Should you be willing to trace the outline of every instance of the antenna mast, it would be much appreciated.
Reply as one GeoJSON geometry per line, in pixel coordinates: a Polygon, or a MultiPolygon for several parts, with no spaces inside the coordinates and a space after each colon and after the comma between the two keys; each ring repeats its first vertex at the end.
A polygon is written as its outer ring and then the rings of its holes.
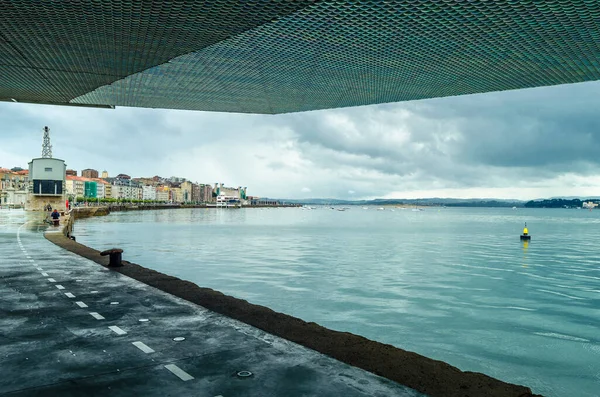
{"type": "Polygon", "coordinates": [[[42,158],[52,158],[52,146],[50,143],[50,131],[49,127],[45,126],[43,129],[44,133],[43,139],[42,154],[42,158]]]}

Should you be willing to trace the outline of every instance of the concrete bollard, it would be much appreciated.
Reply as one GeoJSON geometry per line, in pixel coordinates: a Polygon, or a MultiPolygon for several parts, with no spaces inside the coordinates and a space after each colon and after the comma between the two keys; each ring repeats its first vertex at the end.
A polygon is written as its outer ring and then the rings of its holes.
{"type": "Polygon", "coordinates": [[[100,255],[103,256],[109,255],[109,262],[108,266],[111,267],[119,267],[123,266],[122,261],[121,263],[122,257],[122,255],[123,249],[114,248],[112,249],[106,250],[101,252],[100,255]]]}

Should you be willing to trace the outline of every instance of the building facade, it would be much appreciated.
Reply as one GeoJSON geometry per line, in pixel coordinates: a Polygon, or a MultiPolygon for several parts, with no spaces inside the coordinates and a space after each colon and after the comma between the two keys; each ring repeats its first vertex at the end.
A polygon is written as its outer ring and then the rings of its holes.
{"type": "Polygon", "coordinates": [[[183,201],[183,192],[181,188],[179,187],[174,187],[172,188],[171,189],[171,201],[177,203],[182,203],[183,201]]]}
{"type": "Polygon", "coordinates": [[[74,200],[78,198],[83,198],[85,193],[85,183],[86,179],[81,177],[75,176],[71,176],[67,175],[65,184],[66,190],[66,194],[74,200]]]}
{"type": "Polygon", "coordinates": [[[145,185],[143,186],[142,187],[142,199],[145,200],[152,200],[152,201],[156,200],[157,195],[156,192],[156,188],[153,186],[145,185]]]}
{"type": "Polygon", "coordinates": [[[236,187],[238,188],[231,187],[227,187],[222,183],[215,183],[213,190],[217,196],[221,195],[222,196],[235,197],[241,200],[246,200],[247,194],[247,187],[236,187]]]}
{"type": "Polygon", "coordinates": [[[0,207],[5,206],[24,206],[27,200],[28,176],[28,171],[14,171],[0,167],[0,207]]]}
{"type": "Polygon", "coordinates": [[[200,184],[199,187],[199,199],[198,201],[202,203],[211,203],[215,201],[215,199],[213,196],[213,189],[211,185],[207,184],[200,184]]]}
{"type": "Polygon", "coordinates": [[[66,176],[66,165],[64,161],[56,158],[37,158],[29,162],[29,181],[28,198],[26,204],[26,209],[31,210],[43,210],[49,205],[60,210],[65,210],[65,204],[66,192],[65,188],[66,176]]]}
{"type": "Polygon", "coordinates": [[[110,182],[111,186],[111,192],[112,198],[118,199],[129,200],[141,200],[143,196],[142,187],[138,182],[132,181],[130,177],[124,174],[120,174],[115,178],[106,178],[107,182],[110,182]]]}
{"type": "Polygon", "coordinates": [[[160,186],[156,188],[156,200],[160,202],[169,202],[171,201],[170,196],[170,190],[168,187],[164,186],[160,186]]]}
{"type": "Polygon", "coordinates": [[[105,180],[103,180],[104,188],[104,197],[108,199],[113,198],[112,193],[112,185],[105,180]]]}
{"type": "Polygon", "coordinates": [[[81,171],[81,176],[87,178],[98,178],[99,176],[98,171],[93,169],[85,169],[81,171]]]}
{"type": "Polygon", "coordinates": [[[193,184],[189,181],[185,181],[180,184],[181,193],[181,200],[180,202],[186,203],[194,201],[193,200],[193,184]]]}

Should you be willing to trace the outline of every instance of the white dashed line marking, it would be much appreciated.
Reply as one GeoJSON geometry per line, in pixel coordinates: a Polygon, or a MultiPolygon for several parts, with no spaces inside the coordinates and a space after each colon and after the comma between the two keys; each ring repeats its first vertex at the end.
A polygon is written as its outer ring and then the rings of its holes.
{"type": "Polygon", "coordinates": [[[37,269],[41,271],[42,270],[44,269],[40,267],[37,267],[37,269]]]}
{"type": "Polygon", "coordinates": [[[170,364],[163,366],[175,375],[179,377],[182,381],[186,381],[194,379],[194,377],[190,375],[181,369],[177,366],[173,364],[170,364]]]}
{"type": "Polygon", "coordinates": [[[110,302],[110,305],[117,305],[120,303],[118,302],[110,302]]]}
{"type": "Polygon", "coordinates": [[[95,294],[99,292],[100,291],[92,291],[89,293],[95,294]]]}
{"type": "Polygon", "coordinates": [[[96,312],[90,312],[90,316],[91,314],[95,319],[100,320],[106,319],[103,316],[96,312]]]}
{"type": "Polygon", "coordinates": [[[31,259],[28,261],[32,263],[35,261],[32,259],[31,259]]]}
{"type": "Polygon", "coordinates": [[[48,278],[48,281],[54,283],[56,282],[56,280],[52,278],[48,278]]]}
{"type": "Polygon", "coordinates": [[[84,303],[85,302],[79,301],[74,302],[80,307],[83,308],[85,308],[89,306],[84,303]]]}
{"type": "Polygon", "coordinates": [[[60,290],[66,289],[65,288],[65,287],[61,285],[56,285],[56,288],[60,290]]]}
{"type": "Polygon", "coordinates": [[[75,295],[71,294],[73,293],[68,292],[64,294],[69,298],[75,298],[75,295]]]}
{"type": "Polygon", "coordinates": [[[141,350],[145,353],[147,353],[147,354],[155,352],[152,348],[148,347],[147,345],[140,341],[135,341],[137,342],[132,342],[132,344],[141,350]]]}
{"type": "Polygon", "coordinates": [[[109,326],[108,328],[110,329],[118,335],[123,335],[128,333],[117,326],[109,326]]]}
{"type": "Polygon", "coordinates": [[[43,275],[41,276],[48,277],[49,275],[49,274],[44,272],[40,273],[43,275]]]}

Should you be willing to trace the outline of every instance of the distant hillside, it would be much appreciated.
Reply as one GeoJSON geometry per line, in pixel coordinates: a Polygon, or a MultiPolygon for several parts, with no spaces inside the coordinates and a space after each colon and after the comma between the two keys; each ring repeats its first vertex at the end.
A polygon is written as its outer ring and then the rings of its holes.
{"type": "Polygon", "coordinates": [[[592,199],[588,198],[584,199],[575,198],[577,199],[556,198],[551,199],[533,200],[525,203],[525,208],[578,208],[582,207],[583,202],[587,202],[590,201],[599,204],[600,200],[596,199],[592,199]]]}
{"type": "Polygon", "coordinates": [[[441,198],[409,199],[388,199],[356,200],[325,199],[314,198],[310,199],[276,199],[282,202],[289,203],[307,205],[377,205],[381,206],[388,205],[444,206],[451,207],[523,207],[525,201],[514,200],[492,199],[463,199],[441,198]]]}

